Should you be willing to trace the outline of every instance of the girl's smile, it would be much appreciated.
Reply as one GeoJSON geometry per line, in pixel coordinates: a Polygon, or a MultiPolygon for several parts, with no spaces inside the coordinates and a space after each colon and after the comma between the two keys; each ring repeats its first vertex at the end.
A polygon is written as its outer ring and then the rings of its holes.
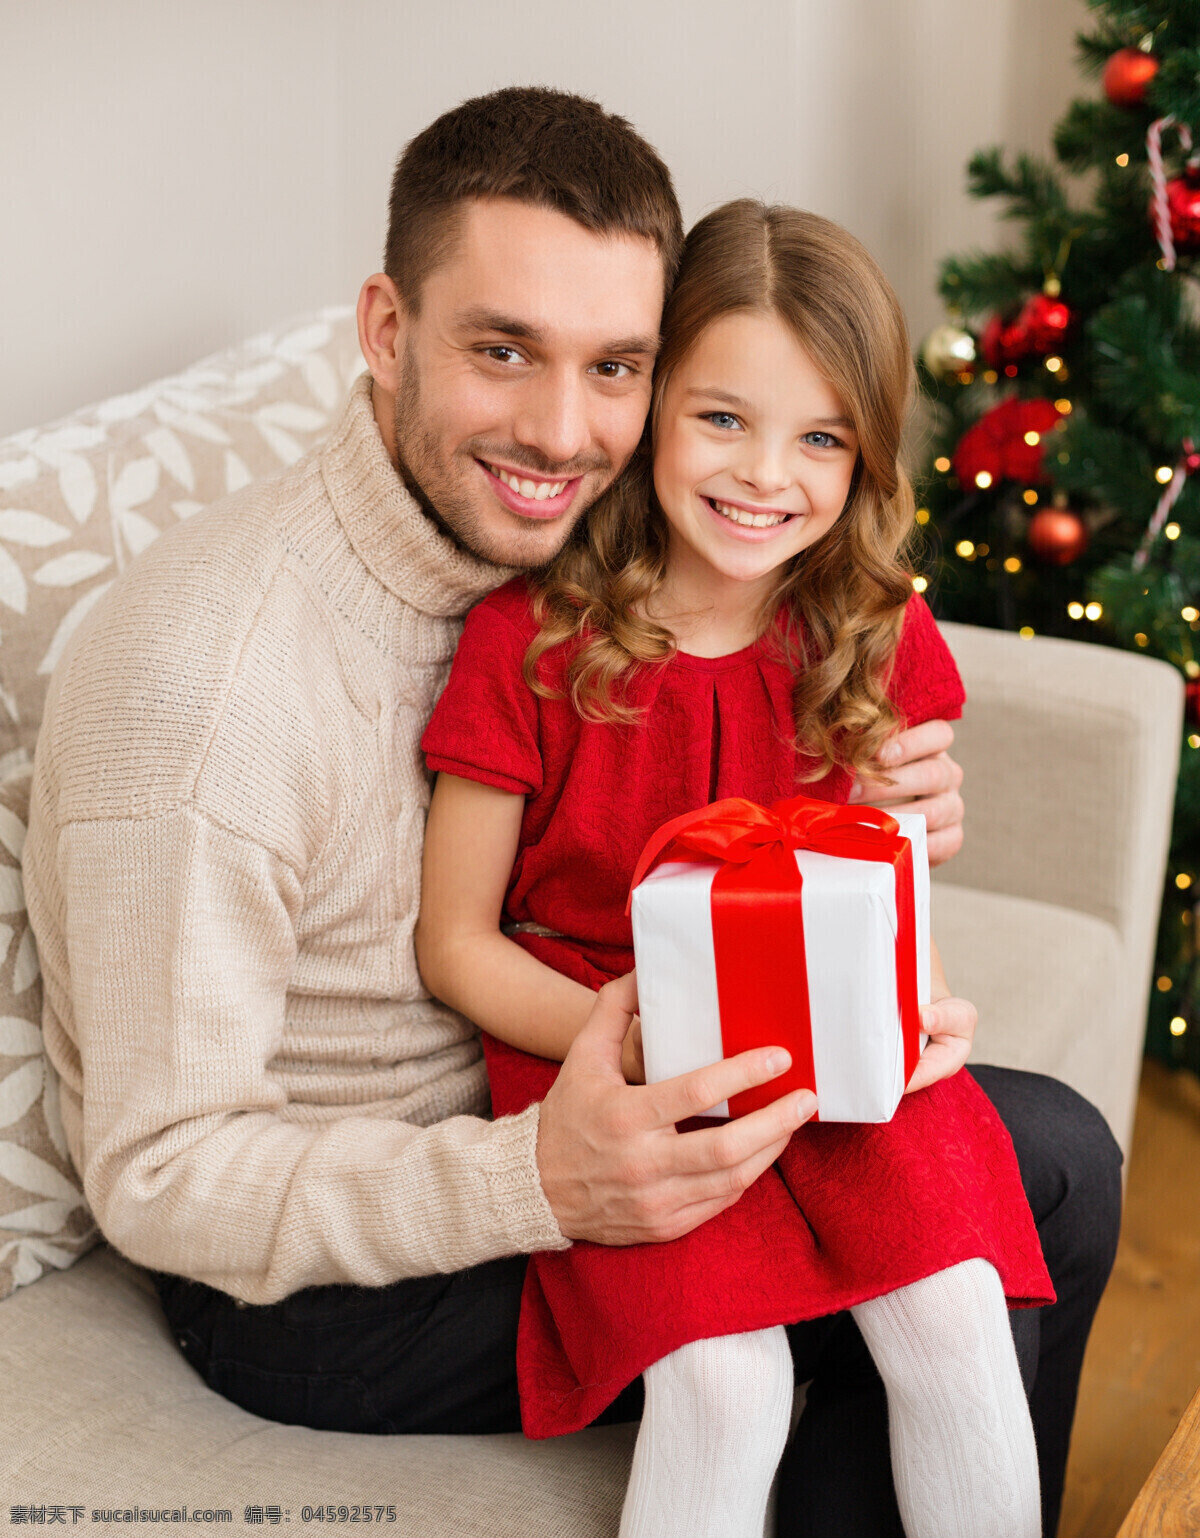
{"type": "Polygon", "coordinates": [[[772,313],[752,311],[727,314],[708,327],[668,380],[656,429],[654,467],[655,492],[670,529],[667,581],[671,609],[756,612],[780,567],[829,531],[847,502],[857,458],[858,440],[837,393],[784,322],[772,313]]]}

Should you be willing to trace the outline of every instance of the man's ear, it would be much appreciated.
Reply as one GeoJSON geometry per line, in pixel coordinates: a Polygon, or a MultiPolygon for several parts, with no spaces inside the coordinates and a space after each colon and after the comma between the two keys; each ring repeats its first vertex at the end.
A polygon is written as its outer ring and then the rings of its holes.
{"type": "Polygon", "coordinates": [[[393,397],[398,390],[409,315],[407,309],[394,283],[385,273],[375,273],[362,284],[357,307],[357,326],[361,351],[376,384],[393,397]]]}

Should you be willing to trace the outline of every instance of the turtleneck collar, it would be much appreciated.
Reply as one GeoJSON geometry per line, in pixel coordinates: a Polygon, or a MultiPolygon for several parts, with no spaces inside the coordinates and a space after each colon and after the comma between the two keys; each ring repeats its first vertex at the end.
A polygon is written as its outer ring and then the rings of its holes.
{"type": "Polygon", "coordinates": [[[365,371],[355,382],[343,417],[321,452],[322,475],[337,516],[356,553],[373,575],[398,598],[425,614],[440,617],[460,616],[483,596],[513,575],[512,569],[497,566],[459,548],[431,522],[404,485],[388,455],[373,412],[371,374],[365,371]]]}

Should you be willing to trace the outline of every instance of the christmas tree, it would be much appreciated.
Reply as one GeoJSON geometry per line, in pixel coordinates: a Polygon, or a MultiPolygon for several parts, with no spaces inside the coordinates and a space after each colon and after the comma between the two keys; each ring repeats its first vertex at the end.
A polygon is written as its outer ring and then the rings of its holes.
{"type": "Polygon", "coordinates": [[[923,576],[942,618],[1125,647],[1167,660],[1186,676],[1188,707],[1151,1005],[1148,1047],[1156,1056],[1200,1070],[1200,954],[1196,934],[1200,893],[1200,474],[1200,192],[1200,0],[1138,4],[1089,0],[1094,29],[1078,37],[1081,62],[1100,83],[1071,105],[1053,133],[1054,162],[982,150],[969,163],[970,192],[998,200],[1021,233],[1011,249],[946,259],[939,280],[949,319],[922,343],[919,367],[936,423],[918,518],[929,536],[923,576]]]}

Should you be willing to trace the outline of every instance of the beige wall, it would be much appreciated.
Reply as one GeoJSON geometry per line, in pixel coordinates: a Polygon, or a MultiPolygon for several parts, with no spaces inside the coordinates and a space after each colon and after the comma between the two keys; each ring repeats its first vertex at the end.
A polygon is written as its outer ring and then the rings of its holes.
{"type": "Polygon", "coordinates": [[[511,82],[541,82],[589,92],[633,119],[674,167],[686,217],[745,192],[797,202],[844,221],[870,245],[896,282],[918,336],[939,316],[932,280],[941,254],[994,239],[992,214],[964,197],[962,167],[973,147],[994,142],[1044,149],[1049,127],[1079,84],[1070,39],[1085,15],[1082,0],[627,0],[199,0],[188,6],[156,0],[0,0],[0,220],[1,434],[138,384],[310,306],[353,299],[360,279],[378,263],[390,166],[400,145],[432,117],[465,96],[511,82]]]}

